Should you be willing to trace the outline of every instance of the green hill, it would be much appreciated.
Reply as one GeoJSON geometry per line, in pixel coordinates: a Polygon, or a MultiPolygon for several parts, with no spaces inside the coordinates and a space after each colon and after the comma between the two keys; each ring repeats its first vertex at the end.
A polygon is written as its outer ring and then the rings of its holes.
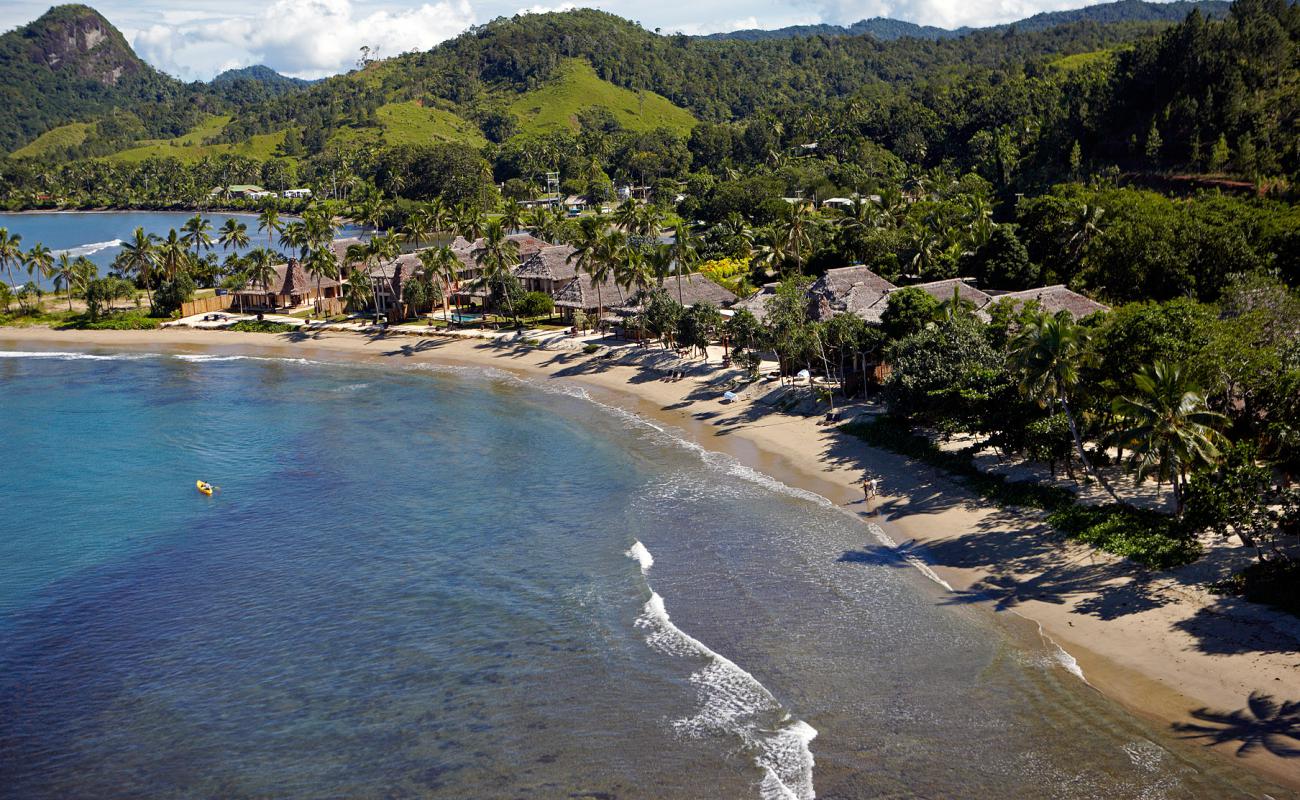
{"type": "Polygon", "coordinates": [[[331,137],[330,142],[380,141],[389,146],[409,144],[426,144],[438,142],[459,142],[478,147],[486,143],[486,139],[474,124],[449,111],[425,106],[417,100],[386,104],[376,109],[377,126],[339,128],[331,137]]]}
{"type": "Polygon", "coordinates": [[[79,146],[85,142],[94,125],[90,123],[74,122],[50,129],[10,155],[15,158],[38,158],[79,146]]]}
{"type": "Polygon", "coordinates": [[[107,160],[125,162],[138,162],[150,158],[176,158],[186,163],[193,163],[203,158],[229,153],[262,160],[272,157],[276,149],[285,138],[285,131],[256,135],[243,142],[233,143],[212,143],[208,141],[222,132],[231,119],[228,115],[208,117],[181,136],[164,140],[141,140],[134,146],[106,156],[107,160]]]}
{"type": "Polygon", "coordinates": [[[685,136],[696,123],[695,116],[652,91],[636,91],[617,86],[600,78],[589,63],[576,59],[566,59],[544,86],[521,94],[508,105],[509,111],[519,118],[522,131],[532,133],[561,129],[578,130],[578,114],[586,109],[599,108],[607,110],[624,128],[640,131],[666,127],[685,136]]]}

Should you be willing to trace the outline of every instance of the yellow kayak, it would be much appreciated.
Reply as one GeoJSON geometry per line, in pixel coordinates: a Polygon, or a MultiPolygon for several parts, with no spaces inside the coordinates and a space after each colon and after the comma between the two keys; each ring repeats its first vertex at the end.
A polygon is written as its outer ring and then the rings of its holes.
{"type": "Polygon", "coordinates": [[[213,494],[213,486],[201,480],[196,480],[196,486],[197,490],[205,495],[210,496],[213,494]]]}

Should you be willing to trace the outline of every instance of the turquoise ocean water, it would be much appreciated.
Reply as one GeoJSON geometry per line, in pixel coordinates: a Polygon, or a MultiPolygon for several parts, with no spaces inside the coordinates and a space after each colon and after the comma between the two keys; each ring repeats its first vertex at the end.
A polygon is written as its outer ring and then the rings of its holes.
{"type": "MultiPolygon", "coordinates": [[[[101,274],[107,273],[114,259],[121,252],[120,241],[130,239],[137,227],[143,227],[146,232],[165,237],[172,228],[179,232],[182,225],[193,216],[192,212],[113,211],[109,212],[66,212],[0,213],[0,227],[22,237],[21,247],[25,250],[40,242],[57,254],[66,252],[72,257],[85,256],[98,266],[101,274]]],[[[214,251],[221,260],[229,252],[244,252],[250,248],[271,246],[279,251],[278,241],[268,242],[266,235],[257,229],[256,214],[225,212],[203,212],[213,227],[214,251]],[[248,249],[225,250],[215,243],[217,232],[228,218],[234,218],[247,225],[251,241],[248,249]]],[[[21,284],[30,279],[26,272],[18,268],[14,277],[15,283],[21,284]]],[[[347,227],[340,231],[339,236],[358,235],[359,228],[347,227]]],[[[49,288],[49,281],[30,277],[45,288],[49,288]]],[[[8,275],[0,274],[0,280],[8,281],[8,275]]]]}
{"type": "Polygon", "coordinates": [[[1231,765],[1124,713],[1067,670],[1054,648],[1014,641],[980,609],[944,605],[945,592],[908,566],[877,554],[865,529],[836,508],[581,395],[476,370],[402,369],[228,356],[36,351],[5,344],[0,333],[0,514],[0,796],[18,798],[203,797],[495,798],[1260,797],[1263,787],[1231,765]],[[194,491],[196,477],[222,487],[212,499],[194,491]]]}

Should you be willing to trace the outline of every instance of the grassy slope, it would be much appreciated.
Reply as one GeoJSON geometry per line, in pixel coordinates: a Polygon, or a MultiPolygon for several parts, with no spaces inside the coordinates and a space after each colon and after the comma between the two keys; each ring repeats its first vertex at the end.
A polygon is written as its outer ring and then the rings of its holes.
{"type": "Polygon", "coordinates": [[[385,143],[390,145],[413,144],[426,144],[436,142],[462,142],[476,147],[485,144],[486,140],[474,124],[451,112],[435,108],[422,106],[413,101],[398,103],[390,103],[380,107],[376,113],[382,129],[370,128],[342,128],[330,137],[335,141],[358,141],[377,138],[381,135],[385,143]]]}
{"type": "Polygon", "coordinates": [[[195,162],[206,156],[213,156],[224,153],[232,153],[263,160],[271,157],[276,147],[284,140],[284,131],[255,136],[248,142],[236,144],[204,144],[205,139],[220,132],[229,120],[229,116],[211,116],[185,134],[169,140],[147,140],[138,142],[136,146],[106,157],[112,161],[137,162],[152,157],[174,157],[186,163],[195,162]]]}
{"type": "Polygon", "coordinates": [[[593,68],[585,61],[570,59],[562,65],[555,80],[540,88],[520,95],[510,104],[509,110],[519,118],[522,132],[530,133],[565,128],[577,129],[576,115],[579,111],[594,106],[606,107],[622,125],[631,130],[649,130],[662,127],[669,128],[685,135],[697,123],[692,114],[653,92],[638,92],[620,87],[599,78],[593,68]]]}
{"type": "Polygon", "coordinates": [[[29,158],[40,157],[54,150],[81,145],[85,140],[93,124],[81,122],[75,122],[56,127],[42,134],[36,139],[12,153],[10,157],[19,158],[29,158]]]}
{"type": "Polygon", "coordinates": [[[1116,50],[1101,50],[1074,54],[1056,59],[1050,62],[1051,66],[1064,72],[1071,72],[1100,63],[1113,63],[1116,55],[1116,50]]]}

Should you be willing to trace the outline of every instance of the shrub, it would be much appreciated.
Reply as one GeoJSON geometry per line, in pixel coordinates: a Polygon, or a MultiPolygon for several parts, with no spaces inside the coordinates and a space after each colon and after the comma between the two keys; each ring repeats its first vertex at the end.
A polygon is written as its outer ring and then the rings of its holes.
{"type": "Polygon", "coordinates": [[[160,328],[162,320],[150,317],[140,312],[126,312],[93,319],[86,315],[74,317],[59,327],[63,329],[98,330],[148,330],[160,328]]]}
{"type": "Polygon", "coordinates": [[[600,350],[600,345],[593,343],[587,343],[583,348],[583,352],[589,355],[594,354],[600,350]]]}
{"type": "Polygon", "coordinates": [[[274,322],[262,320],[245,320],[236,323],[229,328],[229,330],[240,332],[267,333],[285,333],[295,331],[297,327],[284,323],[274,322]]]}
{"type": "Polygon", "coordinates": [[[1172,517],[1152,511],[1125,508],[1113,505],[1098,507],[1072,505],[1058,510],[1049,516],[1049,521],[1057,530],[1070,537],[1153,568],[1165,569],[1192,562],[1201,555],[1202,549],[1198,540],[1185,534],[1172,517]]]}
{"type": "Polygon", "coordinates": [[[1234,576],[1211,587],[1216,593],[1242,596],[1251,601],[1267,604],[1300,617],[1300,561],[1285,559],[1272,559],[1253,564],[1234,576]]]}
{"type": "Polygon", "coordinates": [[[153,313],[157,316],[169,316],[180,310],[183,303],[192,299],[195,291],[194,281],[188,276],[184,274],[179,274],[174,279],[162,281],[153,292],[153,313]]]}

